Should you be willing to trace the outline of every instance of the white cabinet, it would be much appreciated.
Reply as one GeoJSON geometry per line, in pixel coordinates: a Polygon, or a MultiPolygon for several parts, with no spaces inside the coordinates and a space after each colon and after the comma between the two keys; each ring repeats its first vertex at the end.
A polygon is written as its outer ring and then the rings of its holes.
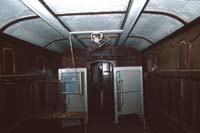
{"type": "Polygon", "coordinates": [[[70,112],[88,112],[87,101],[87,69],[85,68],[67,68],[65,69],[59,69],[59,79],[61,83],[62,93],[64,101],[65,107],[65,111],[70,112]]]}
{"type": "Polygon", "coordinates": [[[142,67],[114,67],[114,80],[115,104],[115,122],[118,123],[118,118],[120,115],[133,114],[137,114],[141,116],[143,116],[143,91],[142,72],[142,67]]]}

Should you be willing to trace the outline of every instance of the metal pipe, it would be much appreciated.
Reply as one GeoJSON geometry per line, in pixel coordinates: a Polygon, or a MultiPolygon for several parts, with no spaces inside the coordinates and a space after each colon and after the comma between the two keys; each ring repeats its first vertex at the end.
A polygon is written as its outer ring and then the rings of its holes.
{"type": "Polygon", "coordinates": [[[74,56],[73,47],[71,35],[69,35],[70,45],[71,56],[73,68],[75,68],[75,61],[74,56]]]}
{"type": "Polygon", "coordinates": [[[81,35],[79,34],[85,34],[98,33],[112,34],[119,34],[123,32],[123,30],[100,30],[98,31],[79,31],[71,32],[68,34],[73,35],[79,35],[77,34],[81,35]]]}

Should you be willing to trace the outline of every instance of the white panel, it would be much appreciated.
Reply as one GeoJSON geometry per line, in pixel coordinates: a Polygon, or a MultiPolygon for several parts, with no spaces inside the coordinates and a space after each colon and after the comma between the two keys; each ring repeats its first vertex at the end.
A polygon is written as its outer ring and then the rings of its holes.
{"type": "Polygon", "coordinates": [[[129,1],[130,0],[44,0],[53,10],[55,13],[59,14],[66,13],[89,12],[107,11],[125,11],[128,5],[129,1]]]}
{"type": "Polygon", "coordinates": [[[200,16],[200,0],[150,0],[145,10],[156,11],[163,11],[174,14],[180,17],[189,22],[200,16]]]}
{"type": "Polygon", "coordinates": [[[141,72],[137,70],[124,70],[120,72],[120,78],[122,81],[123,90],[121,91],[125,92],[138,91],[140,91],[141,87],[141,80],[140,75],[141,77],[141,72]]]}
{"type": "MultiPolygon", "coordinates": [[[[69,36],[69,31],[58,21],[60,20],[57,20],[53,14],[49,12],[47,8],[45,7],[41,1],[37,0],[19,0],[22,2],[28,7],[32,10],[46,22],[50,25],[66,38],[70,37],[69,36]]],[[[81,48],[82,45],[76,40],[75,39],[75,43],[79,44],[81,48]]],[[[74,39],[73,35],[71,38],[74,39]]]]}
{"type": "Polygon", "coordinates": [[[177,20],[167,16],[159,15],[142,14],[134,29],[132,30],[131,35],[141,36],[147,38],[148,38],[154,42],[156,42],[160,40],[168,35],[172,33],[183,26],[183,24],[178,21],[177,20]]]}
{"type": "Polygon", "coordinates": [[[32,43],[41,46],[43,46],[49,42],[53,40],[64,38],[61,35],[45,22],[41,19],[38,18],[38,19],[29,20],[18,23],[10,27],[4,31],[5,33],[15,37],[32,43]]]}
{"type": "Polygon", "coordinates": [[[141,51],[145,49],[150,46],[151,46],[151,43],[143,39],[137,38],[132,38],[130,37],[126,40],[125,45],[126,45],[130,47],[132,47],[139,51],[141,51]]]}
{"type": "Polygon", "coordinates": [[[123,96],[123,101],[121,111],[120,115],[121,113],[121,115],[125,114],[123,115],[128,114],[134,114],[132,113],[137,114],[141,114],[141,93],[139,92],[131,92],[127,93],[123,93],[122,96],[123,94],[122,98],[123,96]]]}
{"type": "MultiPolygon", "coordinates": [[[[85,68],[65,68],[63,69],[59,69],[58,72],[58,77],[61,82],[61,83],[66,82],[66,79],[63,79],[63,74],[77,73],[81,72],[81,80],[79,82],[80,86],[82,86],[82,92],[81,94],[75,93],[74,94],[70,93],[70,95],[67,91],[67,93],[64,91],[63,90],[66,90],[66,88],[62,88],[62,91],[63,96],[66,98],[65,103],[66,107],[66,111],[69,112],[84,112],[88,113],[87,94],[87,69],[85,68]]],[[[68,83],[69,81],[70,77],[67,81],[68,83]]]]}
{"type": "Polygon", "coordinates": [[[137,114],[141,116],[142,118],[143,112],[143,94],[142,67],[114,67],[114,85],[115,109],[115,123],[118,123],[118,119],[119,115],[132,114],[137,114]],[[116,83],[121,83],[119,84],[116,83]],[[120,89],[117,88],[119,87],[120,89]]]}
{"type": "Polygon", "coordinates": [[[47,48],[48,49],[55,52],[62,53],[66,52],[66,50],[70,47],[69,42],[70,41],[62,40],[61,41],[57,41],[49,45],[47,48]]]}
{"type": "Polygon", "coordinates": [[[77,95],[66,95],[69,96],[68,100],[67,98],[69,106],[68,108],[70,108],[66,111],[71,112],[85,112],[84,96],[83,94],[83,96],[77,95]]]}
{"type": "Polygon", "coordinates": [[[114,14],[110,15],[94,15],[76,16],[71,16],[61,17],[61,20],[73,31],[87,31],[106,30],[119,30],[121,26],[124,16],[125,15],[119,14],[114,14]]]}
{"type": "Polygon", "coordinates": [[[33,12],[26,7],[18,0],[1,0],[0,3],[0,28],[7,23],[18,18],[25,17],[23,16],[27,16],[36,15],[33,12]]]}

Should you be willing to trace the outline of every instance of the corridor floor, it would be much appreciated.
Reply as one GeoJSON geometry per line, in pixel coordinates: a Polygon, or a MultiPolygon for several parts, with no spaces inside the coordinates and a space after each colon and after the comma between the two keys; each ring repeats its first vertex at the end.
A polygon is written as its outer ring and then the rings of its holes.
{"type": "MultiPolygon", "coordinates": [[[[114,121],[110,119],[111,118],[105,115],[101,115],[103,116],[94,116],[89,118],[89,122],[87,126],[87,133],[145,133],[144,129],[143,131],[141,120],[136,117],[128,116],[124,118],[121,118],[119,124],[114,124],[114,121]]],[[[64,127],[62,126],[61,121],[46,120],[42,120],[38,121],[27,121],[22,124],[22,125],[12,132],[13,133],[84,133],[84,130],[82,126],[70,127],[64,127]]]]}

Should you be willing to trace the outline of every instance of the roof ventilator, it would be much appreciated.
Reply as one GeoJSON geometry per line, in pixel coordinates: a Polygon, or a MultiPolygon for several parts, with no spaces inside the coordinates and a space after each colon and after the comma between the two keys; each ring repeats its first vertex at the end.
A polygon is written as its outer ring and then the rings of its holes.
{"type": "Polygon", "coordinates": [[[106,36],[101,32],[95,32],[91,33],[91,41],[92,43],[89,48],[89,51],[92,51],[105,47],[106,45],[110,40],[111,39],[107,36],[106,36]]]}
{"type": "Polygon", "coordinates": [[[70,32],[69,35],[70,47],[71,51],[72,61],[73,67],[75,67],[74,55],[73,51],[72,36],[75,35],[87,34],[91,35],[91,40],[92,44],[89,46],[89,50],[92,51],[102,48],[110,41],[110,38],[109,37],[104,35],[105,34],[120,34],[124,31],[122,30],[103,30],[101,31],[80,31],[70,32]]]}

